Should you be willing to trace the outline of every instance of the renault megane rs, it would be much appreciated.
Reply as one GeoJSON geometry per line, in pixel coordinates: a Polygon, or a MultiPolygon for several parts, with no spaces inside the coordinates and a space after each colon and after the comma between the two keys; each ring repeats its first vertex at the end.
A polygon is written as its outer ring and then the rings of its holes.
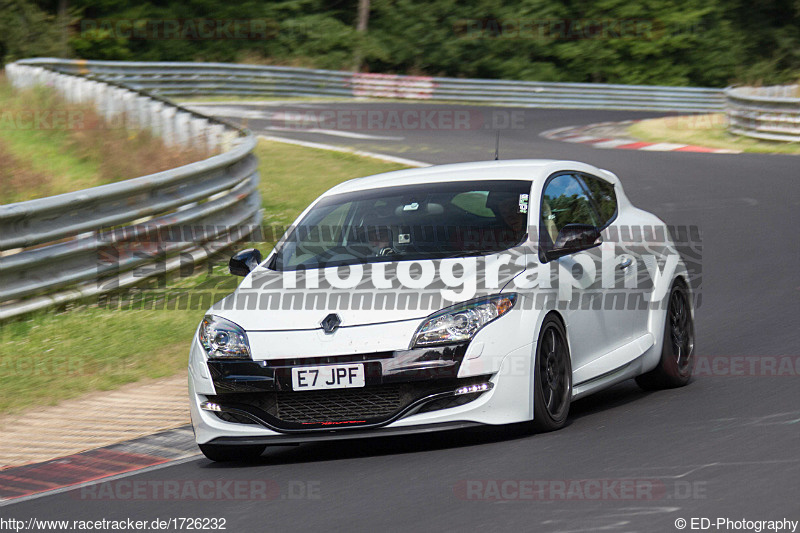
{"type": "Polygon", "coordinates": [[[200,324],[191,347],[189,377],[191,417],[198,446],[211,460],[241,460],[259,456],[267,445],[412,433],[529,421],[539,431],[560,429],[567,420],[571,401],[632,377],[646,389],[682,386],[690,380],[693,364],[694,332],[690,275],[664,222],[630,204],[616,175],[577,161],[515,160],[456,164],[392,172],[348,181],[331,188],[305,210],[264,260],[256,249],[242,251],[230,258],[230,272],[244,277],[236,291],[210,308],[200,324]]]}

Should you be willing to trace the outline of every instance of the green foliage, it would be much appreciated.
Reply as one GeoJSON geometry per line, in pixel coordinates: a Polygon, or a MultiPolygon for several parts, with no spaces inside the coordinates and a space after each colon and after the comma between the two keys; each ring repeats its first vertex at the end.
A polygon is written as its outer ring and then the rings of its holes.
{"type": "Polygon", "coordinates": [[[40,9],[31,0],[0,0],[0,64],[22,58],[40,56],[59,56],[64,52],[61,42],[61,32],[55,16],[40,9]]]}
{"type": "MultiPolygon", "coordinates": [[[[516,0],[502,3],[488,0],[372,0],[367,34],[355,32],[357,0],[291,0],[228,2],[217,0],[165,0],[147,4],[132,0],[74,0],[69,7],[75,18],[69,43],[75,55],[89,59],[115,59],[203,61],[239,61],[349,70],[356,55],[363,57],[363,69],[374,72],[531,80],[644,84],[722,86],[735,82],[768,83],[795,81],[800,73],[800,0],[763,0],[756,4],[742,0],[516,0]],[[201,19],[213,21],[254,21],[269,29],[263,36],[252,34],[244,38],[167,38],[152,32],[136,39],[120,33],[112,23],[123,20],[142,28],[146,24],[201,19]]],[[[55,13],[57,1],[1,0],[10,4],[0,12],[0,52],[9,57],[56,54],[60,48],[55,13]]]]}
{"type": "Polygon", "coordinates": [[[104,29],[93,29],[84,31],[70,38],[69,43],[74,51],[76,56],[83,58],[90,58],[100,60],[126,60],[131,58],[131,52],[129,48],[127,39],[114,36],[111,31],[104,29]]]}

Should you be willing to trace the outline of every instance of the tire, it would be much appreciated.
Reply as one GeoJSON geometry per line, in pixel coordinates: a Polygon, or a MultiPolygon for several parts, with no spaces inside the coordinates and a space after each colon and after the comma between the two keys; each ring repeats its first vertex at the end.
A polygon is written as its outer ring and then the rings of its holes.
{"type": "Polygon", "coordinates": [[[681,282],[676,282],[671,289],[667,312],[665,320],[663,346],[660,361],[654,369],[635,378],[638,385],[643,389],[648,391],[680,387],[685,386],[690,381],[695,362],[694,353],[694,326],[688,294],[685,286],[681,282]]]}
{"type": "Polygon", "coordinates": [[[216,462],[251,462],[257,460],[266,449],[266,445],[228,445],[198,444],[199,448],[206,458],[216,462]]]}
{"type": "Polygon", "coordinates": [[[536,351],[534,374],[534,412],[533,429],[539,432],[546,432],[560,429],[566,424],[572,395],[572,375],[571,362],[565,329],[560,320],[553,315],[549,315],[545,320],[540,330],[536,351]]]}

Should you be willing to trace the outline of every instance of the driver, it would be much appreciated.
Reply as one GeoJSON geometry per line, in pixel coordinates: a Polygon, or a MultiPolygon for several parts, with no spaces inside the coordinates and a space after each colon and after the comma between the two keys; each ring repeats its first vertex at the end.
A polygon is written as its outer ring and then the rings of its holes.
{"type": "Polygon", "coordinates": [[[492,210],[504,227],[498,228],[503,236],[498,240],[502,242],[515,244],[520,241],[526,230],[527,214],[522,211],[520,204],[520,194],[509,192],[491,192],[487,198],[486,204],[488,208],[492,210]]]}
{"type": "Polygon", "coordinates": [[[381,256],[394,254],[394,250],[392,247],[392,237],[389,228],[376,226],[368,229],[368,242],[370,246],[374,251],[375,255],[381,256]]]}

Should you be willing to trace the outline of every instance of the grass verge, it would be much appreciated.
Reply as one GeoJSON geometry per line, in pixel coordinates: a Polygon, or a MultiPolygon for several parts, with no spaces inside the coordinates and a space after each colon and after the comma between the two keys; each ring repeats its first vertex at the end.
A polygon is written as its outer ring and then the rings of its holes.
{"type": "MultiPolygon", "coordinates": [[[[100,308],[96,305],[80,305],[61,312],[45,311],[23,319],[0,324],[0,413],[7,414],[42,405],[49,405],[93,391],[108,390],[143,379],[170,376],[185,367],[192,335],[205,309],[173,310],[125,310],[100,308]]],[[[287,225],[314,199],[327,188],[347,179],[403,168],[399,165],[358,156],[266,141],[261,140],[257,149],[260,164],[262,201],[266,212],[265,223],[287,225]]],[[[236,286],[237,279],[227,275],[225,265],[218,265],[200,274],[168,282],[167,290],[182,291],[208,287],[228,292],[236,286]]],[[[271,243],[258,243],[264,253],[271,243]]]]}
{"type": "Polygon", "coordinates": [[[39,87],[32,90],[14,91],[4,78],[0,76],[0,205],[64,193],[162,171],[206,158],[209,154],[199,150],[168,148],[148,131],[134,131],[123,128],[124,124],[105,123],[92,106],[71,104],[62,99],[51,89],[39,87]]]}
{"type": "Polygon", "coordinates": [[[406,168],[402,165],[342,152],[327,151],[289,144],[260,140],[258,151],[260,162],[262,203],[265,209],[264,224],[290,224],[320,193],[345,180],[373,174],[406,168]]]}
{"type": "Polygon", "coordinates": [[[711,148],[735,150],[751,153],[765,153],[800,154],[800,143],[785,143],[756,140],[731,134],[727,130],[727,120],[723,113],[716,114],[679,116],[643,120],[635,123],[628,128],[628,133],[633,137],[640,140],[650,142],[665,142],[689,144],[711,148]]]}

